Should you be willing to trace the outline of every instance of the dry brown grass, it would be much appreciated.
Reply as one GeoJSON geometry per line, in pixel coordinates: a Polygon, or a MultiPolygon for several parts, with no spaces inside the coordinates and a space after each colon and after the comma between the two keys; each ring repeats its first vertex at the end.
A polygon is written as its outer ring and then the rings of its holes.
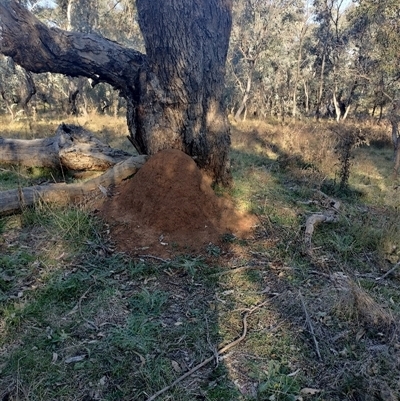
{"type": "Polygon", "coordinates": [[[388,332],[396,323],[392,314],[379,303],[353,280],[349,277],[343,274],[337,273],[333,273],[332,278],[338,292],[338,296],[334,308],[336,314],[346,319],[354,320],[360,322],[366,329],[371,330],[388,332]]]}

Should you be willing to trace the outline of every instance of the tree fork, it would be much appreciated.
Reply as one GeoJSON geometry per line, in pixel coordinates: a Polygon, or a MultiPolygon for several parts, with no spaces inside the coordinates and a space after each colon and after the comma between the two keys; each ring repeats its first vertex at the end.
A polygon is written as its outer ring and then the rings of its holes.
{"type": "Polygon", "coordinates": [[[15,0],[0,0],[0,51],[28,70],[36,73],[45,72],[61,73],[71,76],[85,76],[96,82],[108,82],[127,99],[127,120],[131,141],[139,153],[150,155],[167,148],[179,149],[193,157],[200,168],[207,172],[216,183],[229,184],[231,179],[229,165],[230,131],[224,104],[225,67],[232,21],[232,0],[204,0],[200,2],[188,2],[184,0],[137,0],[139,22],[145,41],[146,55],[94,34],[64,31],[57,28],[48,28],[15,0]]]}

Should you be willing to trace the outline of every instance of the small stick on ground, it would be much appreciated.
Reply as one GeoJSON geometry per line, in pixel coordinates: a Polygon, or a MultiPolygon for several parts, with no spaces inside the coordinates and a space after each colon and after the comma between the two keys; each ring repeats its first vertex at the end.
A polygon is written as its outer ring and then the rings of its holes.
{"type": "Polygon", "coordinates": [[[310,318],[308,312],[302,295],[300,291],[299,290],[299,295],[302,305],[306,317],[306,321],[313,339],[315,346],[316,352],[318,356],[319,360],[323,361],[322,360],[321,354],[319,349],[319,345],[315,335],[314,329],[310,318]]]}
{"type": "Polygon", "coordinates": [[[167,263],[171,260],[167,259],[163,259],[159,257],[151,255],[138,255],[139,258],[149,258],[160,261],[160,262],[167,263]]]}
{"type": "Polygon", "coordinates": [[[384,279],[394,272],[396,269],[400,267],[400,260],[397,264],[382,276],[375,279],[377,281],[383,280],[384,279]]]}
{"type": "Polygon", "coordinates": [[[201,368],[205,366],[209,363],[215,360],[216,356],[220,357],[230,349],[238,344],[246,338],[247,332],[247,317],[255,311],[270,301],[268,300],[248,310],[243,316],[242,322],[243,326],[242,333],[240,337],[218,350],[218,352],[212,356],[206,359],[178,378],[170,385],[163,388],[157,392],[147,399],[147,401],[153,401],[159,396],[167,391],[186,378],[190,376],[201,368]]]}
{"type": "Polygon", "coordinates": [[[246,266],[242,266],[235,268],[234,268],[217,273],[213,274],[213,276],[220,276],[233,273],[237,273],[246,270],[258,270],[266,266],[256,266],[244,265],[246,266]]]}

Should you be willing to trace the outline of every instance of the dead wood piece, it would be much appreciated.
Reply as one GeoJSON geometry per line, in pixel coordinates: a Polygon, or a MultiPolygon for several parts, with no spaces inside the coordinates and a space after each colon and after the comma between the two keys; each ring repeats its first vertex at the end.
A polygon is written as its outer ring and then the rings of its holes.
{"type": "Polygon", "coordinates": [[[14,139],[6,139],[0,138],[0,164],[7,164],[21,165],[29,167],[45,167],[58,169],[62,168],[75,171],[104,171],[115,164],[127,159],[131,155],[123,151],[114,149],[98,140],[92,133],[78,126],[62,124],[57,128],[55,136],[49,138],[28,140],[14,139]]]}
{"type": "Polygon", "coordinates": [[[90,132],[78,126],[61,124],[56,131],[56,138],[58,138],[59,155],[60,161],[62,166],[70,170],[85,171],[89,170],[94,171],[104,171],[115,164],[124,160],[131,156],[130,154],[121,150],[114,149],[100,141],[90,132]]]}
{"type": "Polygon", "coordinates": [[[81,200],[84,196],[95,191],[101,192],[100,187],[106,188],[119,183],[123,180],[136,173],[139,168],[145,163],[147,156],[136,156],[128,159],[115,165],[100,176],[81,183],[71,184],[59,183],[40,186],[41,185],[0,192],[0,216],[5,215],[12,214],[19,211],[25,207],[32,206],[40,200],[47,202],[63,205],[81,200]]]}
{"type": "Polygon", "coordinates": [[[377,281],[382,280],[386,278],[391,274],[398,268],[400,267],[400,261],[393,266],[395,267],[393,267],[382,276],[375,279],[377,281]]]}
{"type": "Polygon", "coordinates": [[[330,208],[334,210],[339,211],[340,207],[340,201],[330,197],[321,191],[317,189],[316,193],[322,198],[323,202],[321,202],[326,208],[330,208]]]}
{"type": "Polygon", "coordinates": [[[325,222],[327,223],[336,222],[338,219],[338,215],[340,207],[340,202],[332,198],[320,191],[317,191],[317,194],[322,198],[321,205],[328,211],[319,213],[315,213],[309,216],[306,221],[305,236],[305,244],[308,253],[312,252],[312,237],[315,227],[319,223],[325,222]]]}
{"type": "Polygon", "coordinates": [[[50,138],[28,140],[14,139],[0,138],[0,163],[4,165],[21,165],[29,167],[39,166],[43,167],[58,168],[60,167],[56,141],[54,136],[50,138]]]}
{"type": "Polygon", "coordinates": [[[315,227],[318,223],[325,222],[333,222],[337,221],[338,216],[334,213],[325,213],[327,214],[319,213],[315,213],[308,217],[306,221],[305,237],[305,241],[307,249],[311,251],[312,243],[312,237],[315,227]]]}

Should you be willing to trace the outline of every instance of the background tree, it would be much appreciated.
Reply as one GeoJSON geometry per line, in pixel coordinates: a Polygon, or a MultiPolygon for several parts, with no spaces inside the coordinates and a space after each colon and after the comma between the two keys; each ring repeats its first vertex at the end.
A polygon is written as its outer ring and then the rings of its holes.
{"type": "MultiPolygon", "coordinates": [[[[235,118],[278,116],[283,118],[289,114],[295,117],[315,115],[319,118],[335,118],[339,121],[349,117],[372,115],[382,119],[392,107],[392,99],[396,99],[399,84],[398,47],[398,6],[396,0],[385,0],[378,3],[371,0],[361,0],[350,4],[342,0],[281,0],[277,1],[243,0],[233,0],[233,25],[227,65],[227,87],[222,94],[235,118]]],[[[35,2],[31,9],[49,26],[65,29],[69,27],[87,34],[96,33],[145,54],[145,42],[140,28],[137,4],[130,0],[98,0],[89,3],[85,0],[57,0],[52,6],[43,2],[35,2]]],[[[94,79],[94,88],[85,77],[78,82],[60,74],[31,74],[38,92],[31,100],[36,101],[38,110],[48,109],[50,103],[53,109],[61,108],[69,113],[76,94],[75,110],[78,114],[94,110],[116,114],[121,107],[131,109],[131,132],[135,132],[136,126],[141,121],[136,108],[126,104],[126,94],[117,86],[109,86],[104,79],[94,79]]],[[[8,89],[7,85],[12,80],[2,79],[4,93],[15,92],[17,88],[8,89]]],[[[136,133],[131,138],[139,149],[144,146],[136,133]]],[[[138,101],[140,93],[131,91],[131,95],[138,101]]],[[[186,98],[186,102],[194,104],[197,100],[186,98]]],[[[6,71],[3,67],[0,74],[6,76],[6,71]]],[[[136,84],[130,88],[137,90],[136,84]]],[[[178,99],[168,99],[172,103],[178,99]]],[[[3,99],[4,108],[8,107],[3,99]]]]}
{"type": "Polygon", "coordinates": [[[248,0],[243,2],[235,1],[234,6],[234,25],[232,33],[229,57],[228,82],[230,86],[229,101],[235,111],[235,118],[238,119],[242,113],[248,110],[253,115],[279,114],[283,116],[287,112],[288,104],[293,93],[293,65],[296,61],[297,54],[294,50],[294,37],[298,28],[297,23],[302,17],[304,12],[302,1],[298,0],[263,1],[255,0],[248,0]]]}
{"type": "MultiPolygon", "coordinates": [[[[302,66],[306,64],[305,62],[308,57],[303,57],[303,52],[307,36],[308,31],[311,24],[312,11],[310,1],[306,0],[304,3],[304,11],[298,19],[296,33],[297,31],[296,43],[298,43],[297,56],[297,60],[296,64],[294,77],[293,82],[292,115],[294,117],[296,117],[297,111],[297,107],[298,88],[301,77],[302,66]]],[[[308,101],[304,101],[304,105],[305,110],[308,114],[308,101]]]]}
{"type": "Polygon", "coordinates": [[[11,58],[5,57],[0,57],[0,73],[2,78],[0,82],[0,95],[8,112],[9,112],[13,121],[17,114],[17,113],[22,112],[29,113],[28,108],[28,104],[32,97],[36,92],[36,86],[31,74],[21,67],[15,64],[11,58]]]}
{"type": "Polygon", "coordinates": [[[398,97],[400,77],[400,61],[398,56],[400,51],[400,27],[399,18],[400,8],[397,1],[389,0],[377,2],[362,0],[357,7],[353,8],[349,14],[352,38],[355,44],[355,58],[358,62],[361,77],[364,81],[364,108],[371,108],[373,116],[378,108],[380,120],[383,115],[383,109],[386,104],[390,110],[393,106],[392,101],[398,97]]]}

